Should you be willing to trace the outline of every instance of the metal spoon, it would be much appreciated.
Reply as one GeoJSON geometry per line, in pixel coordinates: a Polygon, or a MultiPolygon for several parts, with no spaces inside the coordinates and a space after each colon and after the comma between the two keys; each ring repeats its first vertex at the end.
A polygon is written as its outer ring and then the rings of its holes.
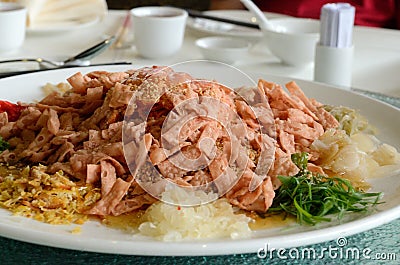
{"type": "Polygon", "coordinates": [[[65,66],[90,66],[90,60],[101,53],[106,49],[115,41],[115,37],[113,36],[93,46],[78,54],[63,61],[54,61],[41,58],[36,58],[16,59],[0,61],[0,63],[4,63],[27,62],[38,62],[40,69],[48,69],[60,67],[65,66]]]}

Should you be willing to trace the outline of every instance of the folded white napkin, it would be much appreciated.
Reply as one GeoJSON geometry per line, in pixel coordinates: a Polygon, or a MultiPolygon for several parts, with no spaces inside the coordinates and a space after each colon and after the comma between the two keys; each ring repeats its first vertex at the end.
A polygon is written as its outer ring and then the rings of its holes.
{"type": "Polygon", "coordinates": [[[77,24],[103,17],[107,11],[107,4],[105,0],[16,0],[28,7],[28,19],[27,26],[32,29],[51,26],[52,27],[59,25],[77,24]]]}
{"type": "Polygon", "coordinates": [[[326,46],[341,48],[349,47],[353,45],[352,40],[352,35],[354,23],[355,11],[354,7],[347,3],[329,3],[324,5],[321,9],[320,22],[321,20],[320,35],[320,44],[326,46]]]}

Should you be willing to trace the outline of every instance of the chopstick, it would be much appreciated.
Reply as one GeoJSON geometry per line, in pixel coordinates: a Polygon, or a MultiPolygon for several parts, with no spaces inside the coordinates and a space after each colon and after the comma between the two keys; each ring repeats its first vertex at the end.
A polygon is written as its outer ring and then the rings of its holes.
{"type": "Polygon", "coordinates": [[[257,29],[261,29],[260,28],[257,24],[240,21],[224,18],[213,16],[207,15],[202,12],[195,10],[188,9],[185,11],[187,11],[189,16],[195,18],[201,18],[216,21],[232,24],[245,27],[257,29]]]}
{"type": "Polygon", "coordinates": [[[20,71],[4,72],[0,72],[0,78],[3,78],[18,75],[32,73],[45,71],[49,71],[53,70],[69,68],[80,67],[102,66],[113,65],[130,65],[133,63],[129,62],[113,62],[111,63],[104,63],[87,65],[83,66],[71,65],[67,65],[59,67],[48,69],[42,69],[26,70],[20,71]]]}

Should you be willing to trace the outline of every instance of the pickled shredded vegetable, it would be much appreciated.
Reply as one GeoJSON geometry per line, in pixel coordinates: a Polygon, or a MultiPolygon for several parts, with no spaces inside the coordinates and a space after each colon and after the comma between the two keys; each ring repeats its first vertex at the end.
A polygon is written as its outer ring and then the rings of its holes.
{"type": "Polygon", "coordinates": [[[376,134],[377,130],[369,124],[368,120],[357,111],[353,109],[347,107],[341,106],[336,106],[324,105],[324,109],[331,113],[335,118],[335,119],[339,121],[340,125],[338,129],[344,130],[350,136],[357,133],[362,132],[370,134],[376,134]]]}

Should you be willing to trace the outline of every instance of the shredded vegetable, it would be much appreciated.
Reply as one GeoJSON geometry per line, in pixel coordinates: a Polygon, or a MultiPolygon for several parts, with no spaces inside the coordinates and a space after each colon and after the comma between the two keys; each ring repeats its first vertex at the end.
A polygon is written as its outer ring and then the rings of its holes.
{"type": "Polygon", "coordinates": [[[0,135],[0,153],[3,151],[8,149],[9,147],[9,143],[7,141],[3,140],[3,139],[0,135]]]}
{"type": "Polygon", "coordinates": [[[279,180],[282,182],[282,186],[278,190],[272,206],[267,212],[285,212],[288,214],[296,216],[299,223],[314,225],[320,222],[327,221],[332,221],[330,215],[336,215],[340,220],[346,212],[363,212],[368,210],[370,206],[376,205],[381,197],[381,193],[367,193],[353,187],[349,180],[336,177],[328,177],[318,174],[313,174],[307,170],[307,153],[298,153],[292,155],[292,161],[299,167],[300,171],[294,176],[279,176],[279,180]]]}
{"type": "Polygon", "coordinates": [[[376,129],[369,124],[368,120],[357,111],[353,109],[347,107],[341,106],[336,106],[324,105],[324,109],[331,113],[340,124],[339,129],[345,130],[348,135],[352,135],[361,132],[372,134],[376,134],[376,129]]]}

